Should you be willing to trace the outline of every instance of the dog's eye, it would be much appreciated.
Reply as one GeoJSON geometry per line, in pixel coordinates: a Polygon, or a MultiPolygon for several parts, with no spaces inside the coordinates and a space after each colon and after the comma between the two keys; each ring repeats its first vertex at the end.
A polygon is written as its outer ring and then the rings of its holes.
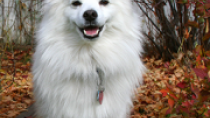
{"type": "Polygon", "coordinates": [[[82,3],[79,1],[75,1],[71,3],[73,4],[71,5],[76,6],[80,6],[82,3]]]}
{"type": "Polygon", "coordinates": [[[98,3],[101,5],[105,5],[104,6],[108,4],[110,2],[106,0],[102,0],[98,3]]]}

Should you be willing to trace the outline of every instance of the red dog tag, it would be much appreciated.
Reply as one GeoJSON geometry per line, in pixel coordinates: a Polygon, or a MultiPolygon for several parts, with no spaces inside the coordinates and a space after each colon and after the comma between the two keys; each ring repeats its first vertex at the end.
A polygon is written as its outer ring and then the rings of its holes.
{"type": "Polygon", "coordinates": [[[98,94],[98,98],[97,98],[100,104],[102,104],[103,100],[103,91],[99,91],[98,94]]]}

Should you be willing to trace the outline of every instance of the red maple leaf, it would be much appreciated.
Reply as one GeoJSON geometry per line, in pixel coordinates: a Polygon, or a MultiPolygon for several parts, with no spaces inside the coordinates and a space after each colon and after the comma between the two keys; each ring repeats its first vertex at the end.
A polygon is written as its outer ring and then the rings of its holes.
{"type": "Polygon", "coordinates": [[[166,110],[166,115],[169,114],[171,114],[172,110],[172,108],[168,108],[167,112],[166,110]]]}
{"type": "Polygon", "coordinates": [[[167,62],[165,64],[164,62],[164,67],[167,68],[169,68],[170,64],[171,63],[167,62]]]}
{"type": "Polygon", "coordinates": [[[163,97],[167,96],[169,94],[170,90],[168,88],[160,90],[160,92],[161,92],[163,97]]]}
{"type": "Polygon", "coordinates": [[[178,99],[175,94],[171,93],[170,94],[169,93],[170,97],[174,99],[174,100],[178,100],[178,99]]]}
{"type": "Polygon", "coordinates": [[[174,104],[175,103],[173,99],[169,98],[168,101],[169,106],[172,108],[173,108],[174,104]]]}
{"type": "Polygon", "coordinates": [[[201,79],[208,78],[208,75],[206,71],[208,71],[206,69],[198,68],[193,68],[193,69],[197,76],[203,78],[201,79]]]}
{"type": "Polygon", "coordinates": [[[186,102],[182,102],[182,106],[187,107],[185,108],[189,108],[191,106],[189,102],[190,101],[184,101],[186,102]]]}
{"type": "Polygon", "coordinates": [[[189,112],[188,108],[184,107],[182,107],[180,108],[182,112],[189,113],[189,112]]]}
{"type": "Polygon", "coordinates": [[[196,96],[197,100],[200,96],[200,91],[197,87],[192,84],[191,85],[191,89],[196,96]]]}
{"type": "Polygon", "coordinates": [[[187,83],[183,81],[183,82],[178,83],[177,86],[178,87],[183,89],[187,87],[187,83]]]}

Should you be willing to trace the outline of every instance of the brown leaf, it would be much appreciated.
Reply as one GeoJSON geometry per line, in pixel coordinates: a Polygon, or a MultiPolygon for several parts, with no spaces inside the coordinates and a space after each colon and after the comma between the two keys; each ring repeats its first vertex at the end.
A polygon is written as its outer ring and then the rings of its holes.
{"type": "Polygon", "coordinates": [[[18,113],[18,112],[14,110],[12,111],[8,111],[8,113],[7,117],[15,117],[18,113]]]}
{"type": "Polygon", "coordinates": [[[184,26],[190,26],[194,27],[199,28],[199,24],[195,21],[188,21],[186,25],[184,26]]]}
{"type": "Polygon", "coordinates": [[[21,31],[22,31],[22,27],[21,25],[17,28],[21,31]]]}
{"type": "Polygon", "coordinates": [[[23,9],[27,9],[27,5],[24,3],[21,4],[23,9]]]}
{"type": "Polygon", "coordinates": [[[209,39],[210,37],[210,32],[209,32],[205,34],[203,38],[203,41],[205,41],[209,39]]]}
{"type": "Polygon", "coordinates": [[[185,29],[184,32],[184,38],[187,39],[189,38],[189,33],[188,29],[185,29]]]}
{"type": "Polygon", "coordinates": [[[205,3],[204,6],[205,9],[209,9],[210,7],[210,3],[205,3]]]}

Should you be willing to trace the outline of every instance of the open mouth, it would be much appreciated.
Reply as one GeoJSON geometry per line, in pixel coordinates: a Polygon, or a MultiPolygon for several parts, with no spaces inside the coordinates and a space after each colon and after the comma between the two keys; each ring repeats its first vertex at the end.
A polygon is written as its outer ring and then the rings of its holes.
{"type": "Polygon", "coordinates": [[[98,37],[103,28],[103,25],[102,27],[92,26],[87,26],[89,27],[81,28],[80,29],[80,30],[83,34],[85,38],[91,39],[96,38],[98,37]]]}

